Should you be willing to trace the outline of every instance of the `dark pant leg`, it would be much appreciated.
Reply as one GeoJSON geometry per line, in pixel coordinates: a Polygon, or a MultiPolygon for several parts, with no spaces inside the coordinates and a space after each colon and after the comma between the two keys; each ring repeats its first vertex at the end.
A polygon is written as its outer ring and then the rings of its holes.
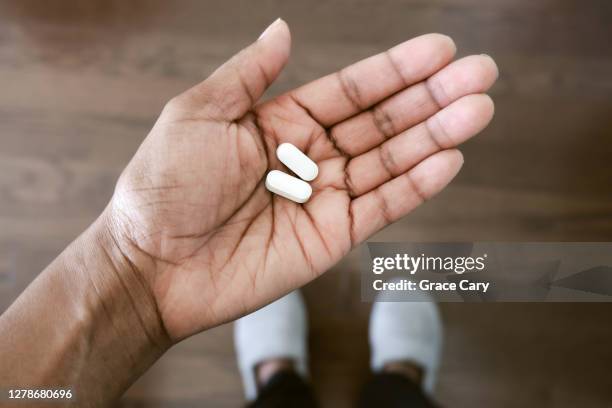
{"type": "Polygon", "coordinates": [[[402,375],[390,373],[380,373],[374,375],[370,381],[365,386],[362,392],[358,405],[359,408],[383,407],[388,408],[433,408],[437,406],[425,395],[420,386],[402,375]]]}
{"type": "Polygon", "coordinates": [[[292,371],[283,371],[274,375],[260,391],[256,400],[248,406],[251,408],[283,408],[287,407],[304,408],[314,408],[318,406],[311,386],[300,376],[292,371]]]}

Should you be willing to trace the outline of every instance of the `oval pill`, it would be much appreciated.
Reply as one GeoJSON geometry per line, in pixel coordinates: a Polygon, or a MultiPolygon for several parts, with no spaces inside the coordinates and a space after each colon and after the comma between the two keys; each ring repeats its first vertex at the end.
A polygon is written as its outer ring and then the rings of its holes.
{"type": "Polygon", "coordinates": [[[277,147],[276,153],[280,161],[303,180],[308,181],[314,180],[318,174],[318,167],[314,161],[313,161],[295,146],[290,143],[283,143],[277,147]]]}
{"type": "Polygon", "coordinates": [[[267,175],[265,185],[268,190],[284,197],[298,203],[303,203],[309,200],[312,193],[312,189],[309,184],[297,178],[278,170],[272,170],[267,175]]]}

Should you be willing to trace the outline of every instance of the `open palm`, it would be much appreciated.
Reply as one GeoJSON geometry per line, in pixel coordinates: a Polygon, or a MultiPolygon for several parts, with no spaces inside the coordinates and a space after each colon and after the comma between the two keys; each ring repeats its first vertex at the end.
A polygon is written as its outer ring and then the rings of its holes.
{"type": "Polygon", "coordinates": [[[462,164],[462,155],[452,148],[483,129],[493,116],[493,103],[484,93],[497,78],[497,68],[489,56],[471,56],[451,63],[456,49],[449,37],[433,34],[419,37],[259,105],[259,98],[284,67],[290,50],[290,35],[286,24],[279,20],[269,28],[264,36],[223,65],[205,81],[171,101],[121,177],[110,206],[117,241],[151,289],[162,320],[170,336],[176,340],[247,313],[312,280],[336,263],[353,247],[378,230],[401,217],[443,188],[457,173],[462,164]],[[313,196],[303,206],[272,194],[264,188],[265,173],[274,168],[289,172],[275,157],[275,148],[282,142],[292,142],[319,165],[319,177],[312,182],[313,196]]]}

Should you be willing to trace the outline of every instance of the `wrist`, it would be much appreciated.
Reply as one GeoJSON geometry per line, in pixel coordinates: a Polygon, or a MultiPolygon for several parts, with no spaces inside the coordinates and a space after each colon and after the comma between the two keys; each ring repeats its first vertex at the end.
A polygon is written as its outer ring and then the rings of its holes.
{"type": "Polygon", "coordinates": [[[106,210],[74,243],[76,253],[80,254],[82,271],[87,278],[95,294],[94,308],[96,313],[103,311],[111,320],[119,319],[115,323],[119,331],[122,325],[133,337],[137,334],[141,334],[140,338],[145,338],[150,347],[164,350],[168,348],[170,341],[160,316],[149,278],[134,262],[137,256],[118,240],[115,230],[114,222],[106,210]]]}
{"type": "Polygon", "coordinates": [[[77,344],[84,349],[79,351],[75,357],[84,368],[75,386],[80,395],[96,394],[100,387],[106,388],[105,394],[117,397],[170,347],[171,343],[163,325],[148,283],[123,251],[112,233],[112,222],[105,211],[88,229],[67,248],[45,273],[55,274],[70,285],[67,291],[72,300],[68,316],[75,316],[80,319],[79,330],[81,337],[77,344]],[[61,265],[55,267],[56,262],[61,265]]]}
{"type": "MultiPolygon", "coordinates": [[[[82,297],[77,307],[84,309],[77,313],[87,316],[87,332],[91,342],[87,348],[100,352],[101,361],[93,361],[94,365],[105,364],[101,371],[111,376],[106,379],[115,386],[118,396],[172,345],[159,314],[156,301],[151,291],[149,283],[123,250],[112,232],[112,221],[105,211],[69,248],[63,256],[68,258],[67,266],[61,270],[68,274],[68,279],[82,276],[84,285],[82,297]],[[68,266],[74,259],[78,259],[75,269],[68,266]]],[[[100,374],[90,368],[89,375],[92,382],[100,381],[100,374]]]]}
{"type": "Polygon", "coordinates": [[[0,336],[0,361],[20,370],[0,371],[0,386],[4,385],[33,387],[43,385],[69,387],[79,401],[94,406],[107,404],[117,397],[170,347],[171,343],[157,312],[156,304],[147,284],[118,247],[110,231],[107,216],[103,214],[32,282],[24,292],[0,318],[0,333],[11,333],[11,336],[0,336]]]}

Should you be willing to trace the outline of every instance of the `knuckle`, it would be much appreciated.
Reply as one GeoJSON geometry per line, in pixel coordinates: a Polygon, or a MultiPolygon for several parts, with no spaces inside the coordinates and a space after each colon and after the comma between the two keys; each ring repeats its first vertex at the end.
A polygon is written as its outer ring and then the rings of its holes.
{"type": "Polygon", "coordinates": [[[171,98],[171,99],[167,101],[164,107],[164,111],[168,111],[172,112],[177,111],[183,108],[184,104],[183,99],[181,95],[178,95],[171,98]]]}

